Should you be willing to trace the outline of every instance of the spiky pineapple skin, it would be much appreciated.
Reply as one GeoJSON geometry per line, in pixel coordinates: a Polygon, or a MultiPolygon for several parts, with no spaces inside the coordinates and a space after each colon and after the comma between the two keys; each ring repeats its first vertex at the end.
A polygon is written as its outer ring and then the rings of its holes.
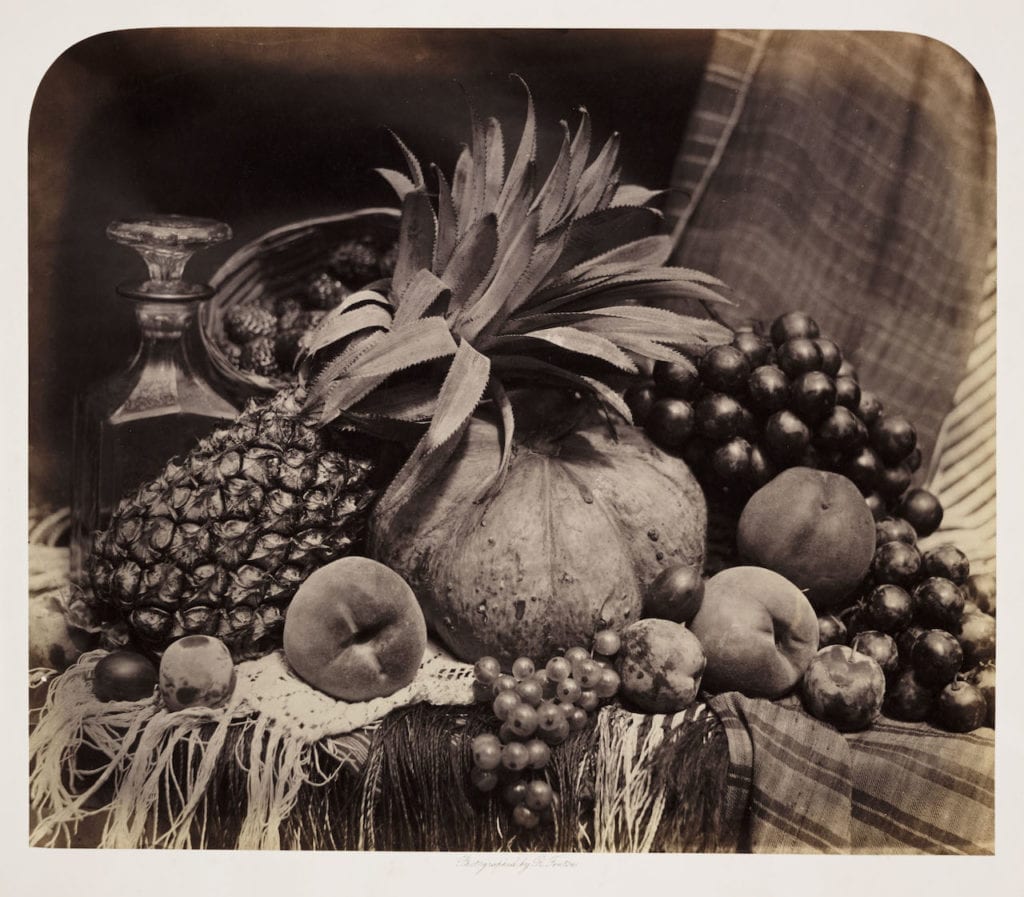
{"type": "Polygon", "coordinates": [[[185,459],[170,461],[161,474],[121,501],[107,529],[97,534],[87,567],[92,587],[92,602],[102,617],[114,624],[123,623],[137,645],[157,654],[180,636],[205,633],[223,639],[237,661],[260,656],[280,646],[286,607],[304,579],[321,565],[361,549],[371,506],[377,494],[373,449],[361,442],[335,445],[338,437],[317,427],[299,412],[300,392],[287,389],[265,404],[251,403],[233,424],[206,437],[185,459]]]}

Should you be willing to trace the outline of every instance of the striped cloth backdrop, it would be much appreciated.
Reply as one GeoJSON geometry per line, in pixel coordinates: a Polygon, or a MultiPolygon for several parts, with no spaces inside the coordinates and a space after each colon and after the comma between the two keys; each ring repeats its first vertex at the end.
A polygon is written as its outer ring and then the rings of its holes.
{"type": "Polygon", "coordinates": [[[994,247],[989,253],[978,327],[967,364],[967,372],[953,397],[953,408],[946,417],[940,430],[933,459],[927,478],[928,487],[940,497],[945,511],[941,531],[922,543],[926,546],[940,542],[954,542],[970,557],[972,571],[995,573],[996,505],[996,254],[994,247]]]}
{"type": "MultiPolygon", "coordinates": [[[[966,551],[976,572],[995,570],[995,354],[994,147],[991,109],[976,74],[949,47],[912,35],[855,33],[719,32],[676,168],[667,212],[674,226],[675,263],[713,271],[735,290],[746,316],[769,318],[792,307],[808,310],[853,360],[864,385],[915,421],[927,463],[916,479],[937,494],[945,507],[943,527],[922,545],[951,541],[966,551]]],[[[844,736],[803,713],[796,698],[771,703],[730,693],[710,701],[726,730],[730,755],[726,816],[744,830],[740,848],[756,852],[987,854],[994,850],[994,732],[986,728],[963,736],[884,718],[862,733],[844,736]]]]}

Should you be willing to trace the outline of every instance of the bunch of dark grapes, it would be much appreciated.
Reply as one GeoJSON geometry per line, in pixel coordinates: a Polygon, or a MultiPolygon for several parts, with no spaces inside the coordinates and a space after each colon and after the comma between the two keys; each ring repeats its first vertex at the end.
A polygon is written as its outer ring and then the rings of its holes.
{"type": "Polygon", "coordinates": [[[918,530],[905,518],[888,517],[876,522],[876,549],[869,578],[858,601],[837,616],[819,617],[820,645],[845,644],[874,658],[886,673],[887,685],[883,713],[893,718],[908,721],[929,721],[950,731],[970,731],[982,725],[994,726],[995,595],[994,578],[989,575],[971,575],[967,557],[952,544],[943,544],[922,552],[917,545],[918,530]]]}
{"type": "Polygon", "coordinates": [[[539,670],[530,658],[520,657],[513,663],[510,674],[504,673],[494,657],[481,657],[474,667],[478,700],[490,702],[499,732],[479,735],[471,743],[473,763],[470,779],[478,790],[489,793],[501,786],[503,799],[512,809],[513,822],[525,829],[531,829],[553,814],[558,798],[544,774],[551,757],[551,748],[565,741],[573,731],[585,729],[593,712],[618,692],[619,678],[610,661],[620,648],[619,636],[609,629],[596,633],[593,653],[582,647],[572,647],[560,656],[553,657],[539,670]]]}
{"type": "Polygon", "coordinates": [[[695,363],[657,362],[651,380],[633,385],[624,394],[636,420],[661,447],[684,457],[705,488],[744,498],[789,466],[806,466],[841,473],[853,481],[865,496],[877,519],[899,508],[922,461],[914,426],[900,414],[886,414],[877,396],[860,387],[856,371],[833,341],[820,335],[819,325],[804,312],[791,312],[774,319],[766,335],[760,322],[738,328],[731,345],[714,347],[695,363]]]}

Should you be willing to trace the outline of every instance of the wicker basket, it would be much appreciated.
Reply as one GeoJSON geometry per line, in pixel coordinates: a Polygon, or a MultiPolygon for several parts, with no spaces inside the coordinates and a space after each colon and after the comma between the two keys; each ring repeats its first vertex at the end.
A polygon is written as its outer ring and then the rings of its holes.
{"type": "Polygon", "coordinates": [[[326,269],[331,252],[344,240],[368,237],[381,252],[394,243],[398,234],[399,211],[386,208],[368,208],[361,210],[295,222],[273,230],[238,250],[220,267],[210,281],[216,292],[213,299],[202,308],[200,332],[214,370],[233,390],[246,395],[274,392],[290,384],[290,379],[267,377],[235,367],[220,347],[224,337],[224,317],[235,306],[254,303],[267,296],[275,298],[287,297],[307,283],[310,277],[326,269]]]}

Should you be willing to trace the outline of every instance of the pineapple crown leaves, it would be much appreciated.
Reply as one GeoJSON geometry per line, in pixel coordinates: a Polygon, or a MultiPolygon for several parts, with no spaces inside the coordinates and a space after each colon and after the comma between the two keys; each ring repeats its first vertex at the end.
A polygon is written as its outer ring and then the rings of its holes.
{"type": "Polygon", "coordinates": [[[318,407],[321,421],[405,434],[415,425],[428,428],[384,497],[397,506],[442,468],[484,397],[490,396],[504,431],[502,461],[494,483],[501,483],[511,454],[514,417],[503,383],[541,383],[588,394],[629,421],[630,412],[616,392],[590,372],[596,360],[611,370],[636,372],[636,356],[691,365],[681,349],[699,353],[732,337],[719,323],[650,306],[652,300],[726,302],[720,280],[699,271],[666,265],[672,250],[671,239],[661,233],[662,215],[647,204],[661,193],[621,182],[618,134],[612,134],[591,159],[592,126],[585,107],[574,135],[565,121],[559,153],[538,187],[536,112],[528,86],[518,78],[527,95],[526,119],[519,142],[506,170],[506,145],[499,121],[481,118],[469,101],[471,141],[460,152],[450,183],[434,165],[430,170],[437,192],[429,192],[422,166],[398,136],[394,136],[409,173],[377,169],[400,198],[401,215],[397,257],[392,277],[354,294],[322,320],[298,361],[308,407],[318,407]],[[428,362],[447,363],[445,376],[413,388],[387,382],[397,374],[428,362]]]}

